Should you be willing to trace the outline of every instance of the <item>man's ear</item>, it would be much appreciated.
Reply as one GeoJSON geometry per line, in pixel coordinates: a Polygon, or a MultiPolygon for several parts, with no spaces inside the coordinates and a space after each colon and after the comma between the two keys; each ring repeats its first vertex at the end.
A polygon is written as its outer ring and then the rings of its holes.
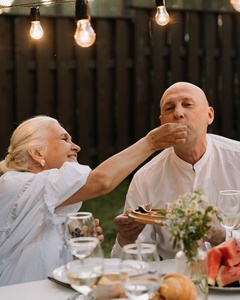
{"type": "Polygon", "coordinates": [[[208,125],[212,124],[212,123],[214,119],[214,109],[211,107],[209,107],[208,116],[208,125]]]}

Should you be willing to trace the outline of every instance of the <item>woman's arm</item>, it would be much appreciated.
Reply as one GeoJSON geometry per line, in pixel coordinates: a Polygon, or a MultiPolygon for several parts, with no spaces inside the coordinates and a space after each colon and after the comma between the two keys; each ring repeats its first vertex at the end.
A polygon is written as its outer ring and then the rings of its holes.
{"type": "Polygon", "coordinates": [[[167,123],[151,131],[143,138],[131,146],[111,157],[106,160],[94,169],[89,175],[85,185],[67,200],[60,205],[63,206],[94,198],[103,194],[109,193],[133,171],[151,155],[156,151],[178,144],[185,143],[185,139],[187,135],[187,128],[183,125],[172,123],[167,123]]]}

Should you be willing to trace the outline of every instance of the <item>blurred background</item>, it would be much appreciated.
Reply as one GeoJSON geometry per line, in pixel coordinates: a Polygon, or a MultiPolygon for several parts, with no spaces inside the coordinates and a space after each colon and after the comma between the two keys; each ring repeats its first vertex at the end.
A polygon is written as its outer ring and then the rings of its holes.
{"type": "MultiPolygon", "coordinates": [[[[96,33],[96,42],[88,48],[79,47],[73,37],[76,29],[74,1],[51,1],[51,6],[43,2],[37,2],[40,8],[41,22],[44,34],[40,40],[34,40],[29,36],[30,24],[30,8],[36,4],[31,1],[15,0],[0,0],[0,6],[13,6],[9,8],[4,7],[0,8],[0,137],[0,159],[5,157],[11,133],[20,122],[35,115],[44,114],[57,118],[73,137],[74,142],[80,145],[82,149],[79,156],[79,162],[94,167],[108,157],[130,145],[143,136],[152,128],[159,125],[159,100],[164,90],[173,83],[179,81],[189,81],[199,86],[205,91],[210,103],[215,108],[215,120],[208,131],[239,140],[240,135],[240,13],[234,9],[229,0],[166,0],[166,6],[171,21],[165,26],[160,26],[155,22],[156,6],[155,0],[89,0],[92,27],[96,33]]],[[[104,250],[107,257],[115,237],[115,230],[112,222],[114,216],[121,212],[130,177],[109,195],[83,203],[82,210],[88,210],[101,220],[105,235],[104,250]]]]}

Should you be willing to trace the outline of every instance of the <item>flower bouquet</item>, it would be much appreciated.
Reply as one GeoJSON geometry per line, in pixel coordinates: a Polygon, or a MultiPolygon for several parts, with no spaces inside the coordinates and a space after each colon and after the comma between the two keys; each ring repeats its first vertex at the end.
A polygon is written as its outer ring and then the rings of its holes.
{"type": "Polygon", "coordinates": [[[208,204],[207,198],[198,190],[196,190],[192,193],[186,193],[178,197],[179,198],[168,205],[168,209],[159,211],[160,214],[166,217],[165,227],[171,235],[172,245],[174,249],[182,249],[176,255],[176,270],[191,278],[193,282],[194,282],[198,292],[198,299],[207,299],[208,292],[207,275],[208,270],[207,267],[207,254],[202,251],[199,247],[199,243],[207,233],[210,228],[209,222],[213,219],[216,214],[217,208],[208,204]]]}

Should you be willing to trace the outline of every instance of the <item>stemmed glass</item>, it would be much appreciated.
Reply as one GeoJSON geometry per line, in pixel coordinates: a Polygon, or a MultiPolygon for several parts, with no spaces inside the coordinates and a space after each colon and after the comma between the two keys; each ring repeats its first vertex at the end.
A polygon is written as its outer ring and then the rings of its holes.
{"type": "Polygon", "coordinates": [[[98,236],[96,227],[94,219],[92,213],[88,212],[76,212],[78,213],[73,213],[67,214],[64,227],[64,236],[66,244],[67,244],[70,239],[80,237],[89,236],[96,237],[98,236]]]}
{"type": "Polygon", "coordinates": [[[78,296],[69,299],[76,299],[87,300],[94,299],[93,289],[98,283],[103,273],[104,269],[104,259],[103,254],[99,240],[95,237],[76,237],[78,238],[73,238],[68,241],[68,248],[73,256],[73,260],[68,262],[65,266],[66,270],[66,273],[71,285],[74,289],[80,293],[78,296]]]}
{"type": "Polygon", "coordinates": [[[137,243],[123,246],[120,265],[120,281],[122,286],[125,293],[129,299],[138,300],[148,300],[157,290],[160,284],[161,276],[160,272],[156,267],[156,262],[160,260],[157,252],[156,245],[153,244],[137,243]]]}
{"type": "Polygon", "coordinates": [[[218,193],[220,194],[219,195],[217,201],[218,213],[217,213],[220,220],[221,225],[226,229],[227,235],[227,239],[232,237],[232,233],[234,228],[240,223],[240,191],[238,190],[223,190],[218,193]]]}

